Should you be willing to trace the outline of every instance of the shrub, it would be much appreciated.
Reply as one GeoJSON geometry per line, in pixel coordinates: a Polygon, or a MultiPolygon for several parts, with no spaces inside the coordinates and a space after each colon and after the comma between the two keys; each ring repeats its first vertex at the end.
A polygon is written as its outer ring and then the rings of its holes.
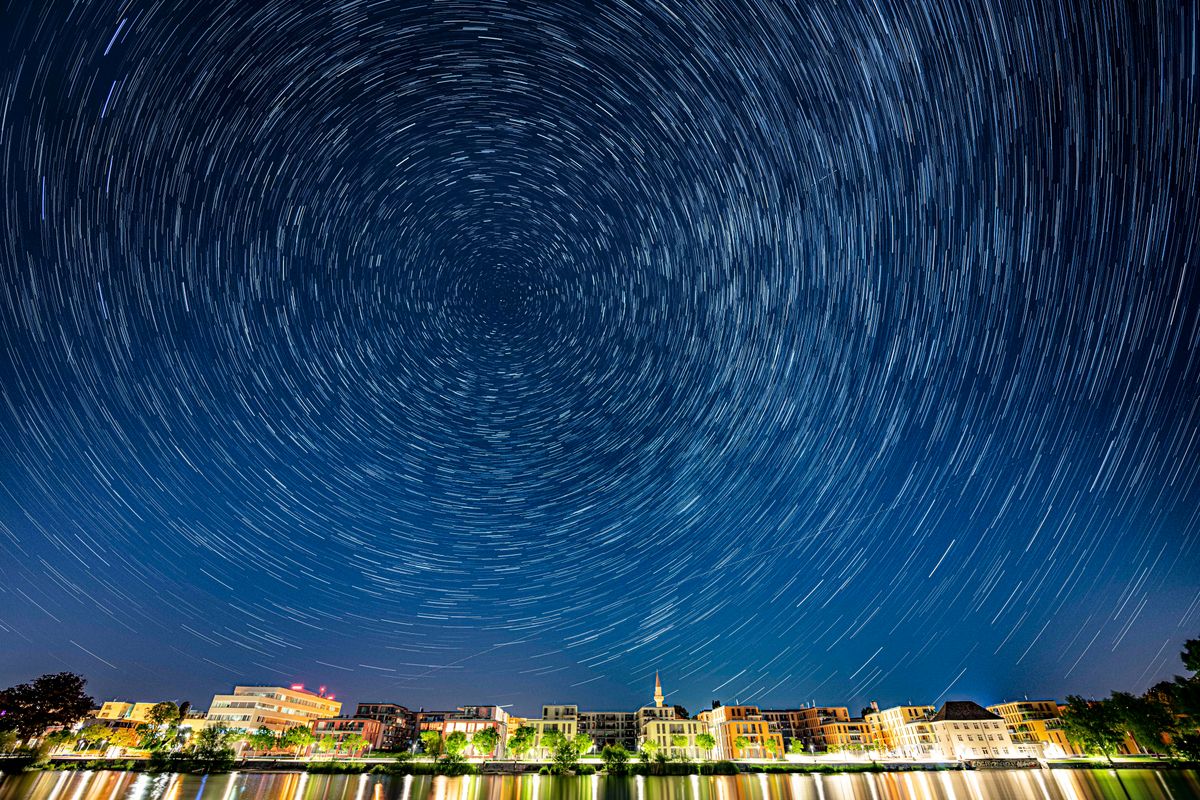
{"type": "Polygon", "coordinates": [[[326,762],[310,762],[306,767],[306,771],[313,774],[357,774],[365,772],[367,768],[363,762],[347,761],[330,761],[326,762]]]}
{"type": "Polygon", "coordinates": [[[741,771],[735,762],[727,760],[720,760],[704,766],[708,769],[701,774],[718,775],[735,775],[741,771]]]}

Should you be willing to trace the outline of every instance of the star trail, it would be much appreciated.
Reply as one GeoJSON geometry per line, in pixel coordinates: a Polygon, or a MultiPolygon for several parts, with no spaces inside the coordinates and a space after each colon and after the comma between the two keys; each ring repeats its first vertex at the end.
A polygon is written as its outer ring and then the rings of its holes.
{"type": "Polygon", "coordinates": [[[7,5],[0,65],[0,561],[0,684],[67,667],[88,673],[96,693],[203,697],[240,679],[318,681],[352,697],[421,704],[566,702],[619,707],[643,696],[656,668],[675,701],[696,707],[715,697],[767,704],[1043,695],[1144,686],[1176,669],[1177,644],[1200,630],[1199,14],[1194,3],[896,0],[845,3],[450,0],[443,2],[43,2],[7,5]]]}

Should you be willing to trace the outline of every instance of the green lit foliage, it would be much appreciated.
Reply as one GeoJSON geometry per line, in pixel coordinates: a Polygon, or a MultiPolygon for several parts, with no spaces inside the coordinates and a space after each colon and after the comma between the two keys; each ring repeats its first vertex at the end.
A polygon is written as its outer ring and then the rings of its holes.
{"type": "Polygon", "coordinates": [[[358,732],[354,732],[343,737],[340,743],[341,750],[347,753],[358,753],[366,749],[369,745],[369,741],[358,732]]]}
{"type": "Polygon", "coordinates": [[[260,752],[266,752],[275,749],[279,743],[279,738],[277,733],[264,725],[249,734],[246,739],[248,745],[254,750],[260,752]]]}
{"type": "Polygon", "coordinates": [[[150,724],[156,726],[161,726],[175,724],[180,718],[179,708],[173,703],[168,701],[164,701],[155,704],[150,710],[147,715],[147,719],[150,724]]]}
{"type": "Polygon", "coordinates": [[[606,773],[613,775],[625,775],[628,769],[628,762],[630,754],[628,750],[618,743],[605,746],[601,751],[601,755],[606,773]]]}
{"type": "Polygon", "coordinates": [[[420,739],[424,753],[432,758],[437,758],[443,753],[443,741],[441,732],[434,730],[428,730],[420,733],[420,739]]]}
{"type": "Polygon", "coordinates": [[[316,738],[312,729],[307,726],[298,725],[287,728],[280,738],[279,742],[280,746],[286,749],[293,749],[298,753],[313,743],[316,738]]]}
{"type": "Polygon", "coordinates": [[[1089,701],[1079,696],[1072,695],[1067,697],[1067,706],[1062,715],[1064,731],[1068,738],[1086,752],[1098,755],[1102,755],[1111,760],[1111,755],[1118,750],[1125,737],[1125,733],[1120,715],[1109,700],[1089,701]]]}
{"type": "Polygon", "coordinates": [[[651,739],[647,739],[641,744],[640,757],[643,762],[648,762],[654,759],[660,750],[660,746],[658,742],[651,739]]]}
{"type": "Polygon", "coordinates": [[[194,763],[201,771],[216,771],[227,769],[232,764],[234,757],[233,746],[242,735],[242,731],[218,726],[210,726],[201,729],[192,739],[191,754],[194,763]]]}
{"type": "Polygon", "coordinates": [[[466,733],[459,731],[455,731],[445,737],[444,744],[444,751],[446,758],[452,761],[456,761],[461,760],[466,749],[469,743],[466,733]]]}
{"type": "Polygon", "coordinates": [[[516,729],[509,739],[508,748],[511,753],[519,759],[524,757],[534,746],[536,739],[536,730],[533,726],[522,725],[516,729]]]}
{"type": "Polygon", "coordinates": [[[112,736],[112,730],[105,725],[100,723],[95,723],[84,727],[79,733],[77,738],[84,743],[83,750],[99,750],[112,736]]]}
{"type": "Polygon", "coordinates": [[[471,744],[476,754],[481,757],[486,758],[493,756],[495,750],[499,742],[499,734],[494,727],[487,727],[476,732],[471,738],[471,744]]]}

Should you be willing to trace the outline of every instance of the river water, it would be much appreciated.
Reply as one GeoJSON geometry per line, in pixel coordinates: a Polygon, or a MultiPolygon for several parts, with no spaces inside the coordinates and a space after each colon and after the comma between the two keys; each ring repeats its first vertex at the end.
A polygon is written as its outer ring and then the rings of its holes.
{"type": "Polygon", "coordinates": [[[1200,772],[1184,771],[1122,770],[1036,770],[927,772],[838,775],[762,775],[667,777],[629,777],[469,776],[459,777],[235,773],[206,776],[184,775],[145,775],[117,772],[33,772],[0,777],[0,800],[908,800],[1089,800],[1107,798],[1123,800],[1187,800],[1200,797],[1200,772]]]}

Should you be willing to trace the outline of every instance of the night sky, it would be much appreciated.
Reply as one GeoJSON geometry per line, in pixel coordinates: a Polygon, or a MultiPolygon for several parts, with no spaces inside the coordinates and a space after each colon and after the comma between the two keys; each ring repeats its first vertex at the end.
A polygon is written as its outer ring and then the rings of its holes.
{"type": "Polygon", "coordinates": [[[0,25],[0,686],[65,668],[85,673],[97,698],[207,700],[239,681],[324,684],[341,698],[440,707],[469,703],[633,708],[648,701],[659,668],[669,699],[694,711],[714,698],[773,706],[1038,697],[1142,688],[1179,670],[1179,644],[1200,632],[1200,13],[1193,2],[882,0],[851,3],[404,1],[10,2],[0,25]]]}

